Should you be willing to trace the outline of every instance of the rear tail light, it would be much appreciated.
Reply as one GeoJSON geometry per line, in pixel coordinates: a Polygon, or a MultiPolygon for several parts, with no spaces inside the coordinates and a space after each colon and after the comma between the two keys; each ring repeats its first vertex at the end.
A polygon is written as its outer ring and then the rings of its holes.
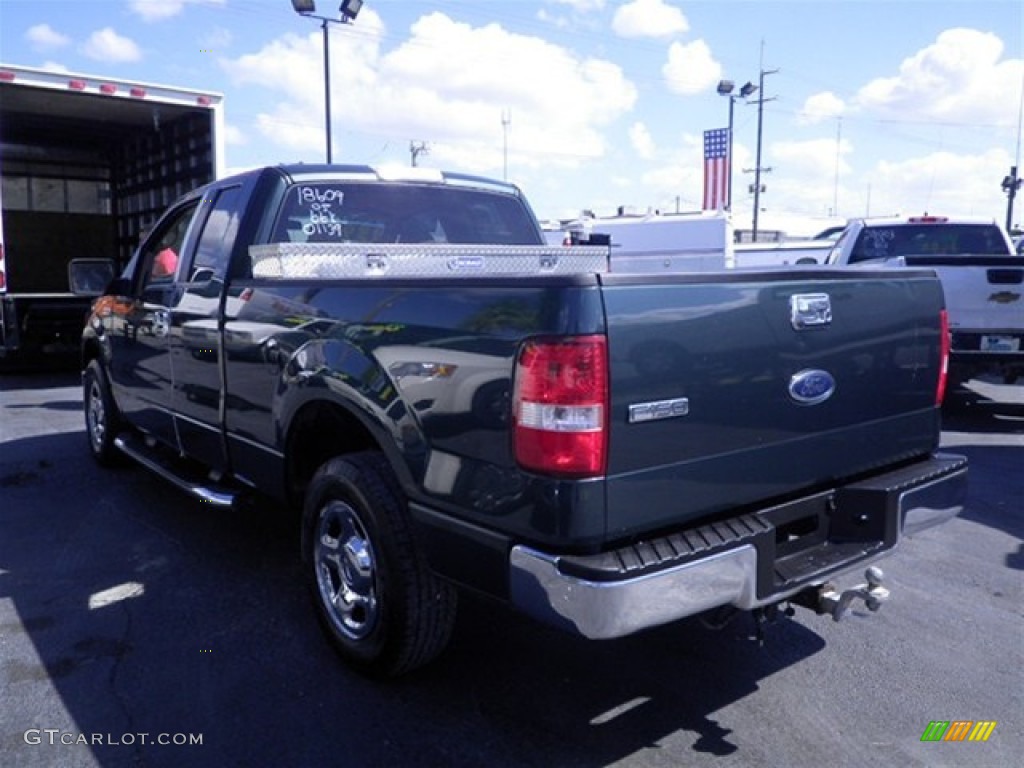
{"type": "Polygon", "coordinates": [[[944,399],[948,378],[949,362],[951,347],[951,337],[947,310],[943,309],[940,312],[940,349],[939,374],[936,389],[936,406],[941,406],[944,399]]]}
{"type": "Polygon", "coordinates": [[[516,365],[514,391],[514,454],[521,467],[541,473],[569,477],[599,476],[605,474],[607,449],[608,380],[607,344],[603,335],[528,341],[521,350],[516,365]]]}
{"type": "Polygon", "coordinates": [[[5,265],[3,245],[4,244],[0,243],[0,291],[6,290],[6,282],[5,265]]]}

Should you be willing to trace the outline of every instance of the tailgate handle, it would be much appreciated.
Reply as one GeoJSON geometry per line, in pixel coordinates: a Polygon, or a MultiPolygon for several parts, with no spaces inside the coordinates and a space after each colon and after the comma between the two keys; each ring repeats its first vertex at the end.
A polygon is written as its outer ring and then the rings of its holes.
{"type": "Polygon", "coordinates": [[[987,276],[989,284],[1019,284],[1024,283],[1024,269],[999,269],[995,268],[987,270],[987,276]]]}
{"type": "Polygon", "coordinates": [[[811,327],[825,326],[830,324],[832,320],[832,314],[830,296],[826,293],[815,293],[813,294],[794,294],[790,298],[791,323],[794,329],[799,330],[811,327]]]}

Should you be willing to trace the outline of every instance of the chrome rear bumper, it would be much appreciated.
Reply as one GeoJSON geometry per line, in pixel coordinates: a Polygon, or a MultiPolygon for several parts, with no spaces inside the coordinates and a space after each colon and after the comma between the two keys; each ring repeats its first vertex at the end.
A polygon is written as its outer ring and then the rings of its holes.
{"type": "Polygon", "coordinates": [[[966,494],[967,460],[960,456],[937,455],[923,462],[806,499],[625,547],[616,551],[587,557],[559,556],[521,545],[512,548],[510,556],[510,595],[517,608],[540,620],[593,639],[619,637],[726,605],[746,610],[774,603],[887,555],[904,535],[911,535],[949,520],[962,510],[966,494]],[[798,516],[820,522],[816,533],[796,542],[785,526],[798,516]]]}

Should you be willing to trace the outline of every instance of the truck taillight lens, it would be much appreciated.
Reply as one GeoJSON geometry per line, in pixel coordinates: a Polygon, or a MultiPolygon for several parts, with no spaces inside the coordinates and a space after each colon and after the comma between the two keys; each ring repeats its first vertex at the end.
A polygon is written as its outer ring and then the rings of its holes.
{"type": "Polygon", "coordinates": [[[947,310],[944,309],[940,311],[940,350],[939,373],[936,391],[936,405],[940,407],[944,399],[947,384],[951,346],[951,337],[947,310]]]}
{"type": "Polygon", "coordinates": [[[3,244],[0,242],[0,291],[6,290],[6,283],[5,266],[3,244]]]}
{"type": "Polygon", "coordinates": [[[607,343],[603,335],[528,341],[521,349],[516,365],[514,391],[514,451],[516,459],[522,467],[542,473],[570,477],[598,476],[605,474],[607,447],[608,378],[607,343]]]}

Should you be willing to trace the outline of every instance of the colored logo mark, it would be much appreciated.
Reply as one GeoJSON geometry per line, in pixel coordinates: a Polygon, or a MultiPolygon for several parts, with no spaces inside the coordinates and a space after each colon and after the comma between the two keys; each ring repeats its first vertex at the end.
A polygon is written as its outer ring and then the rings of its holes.
{"type": "Polygon", "coordinates": [[[926,728],[920,740],[932,742],[939,741],[988,741],[998,721],[931,721],[926,728]]]}

